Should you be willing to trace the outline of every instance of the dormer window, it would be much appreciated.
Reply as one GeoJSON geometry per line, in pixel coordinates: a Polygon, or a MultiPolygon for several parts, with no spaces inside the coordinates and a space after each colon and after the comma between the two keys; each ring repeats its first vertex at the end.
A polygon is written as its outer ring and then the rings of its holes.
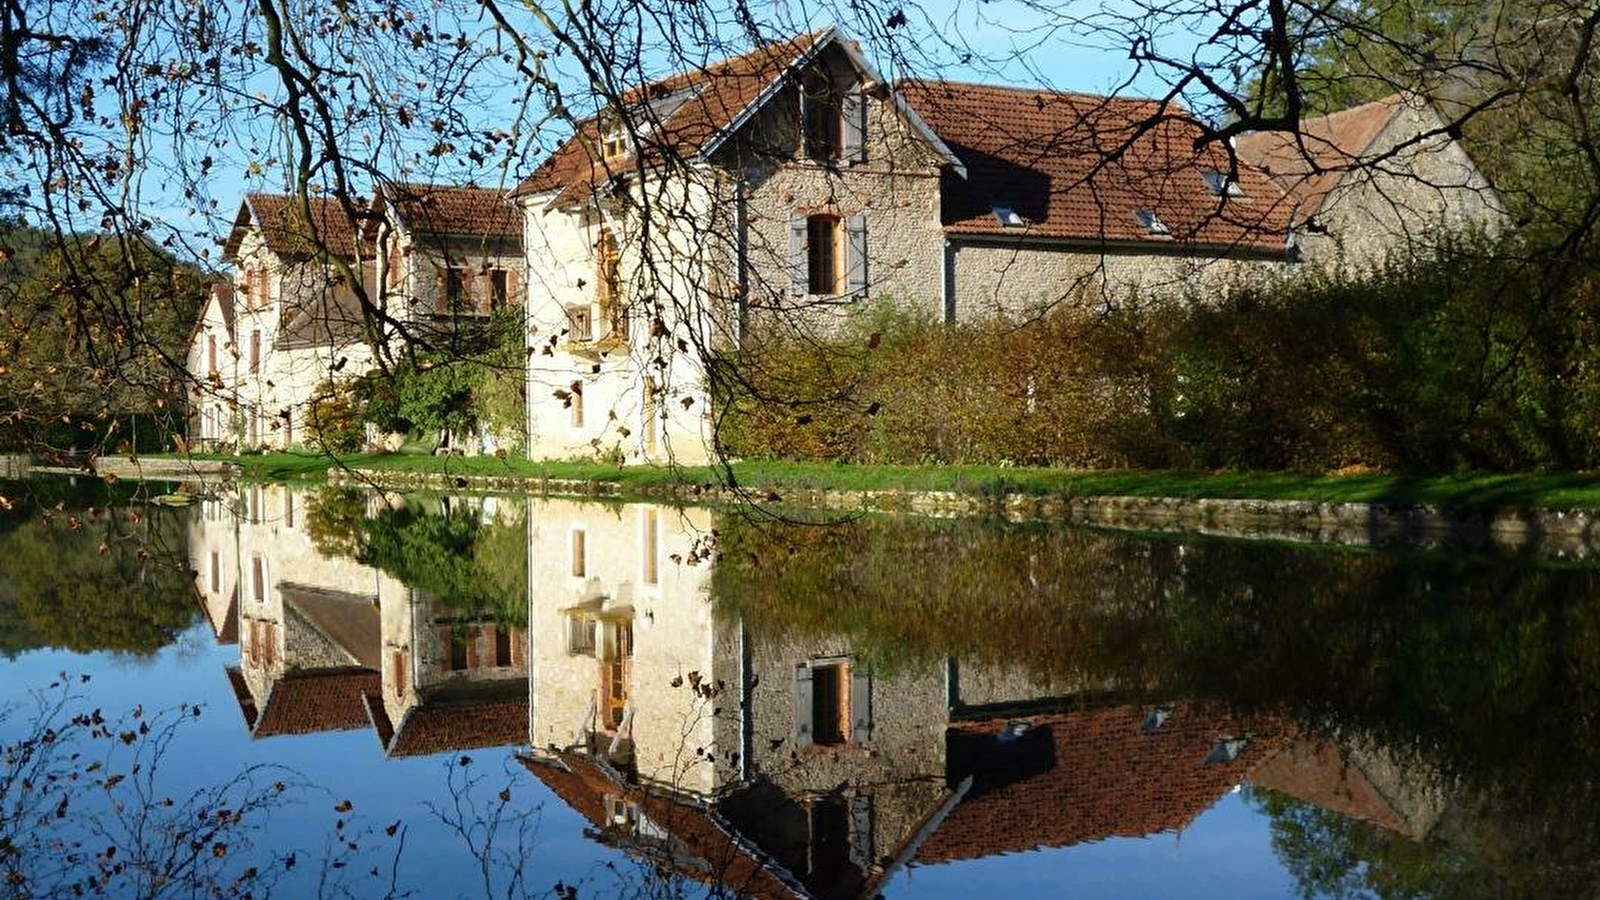
{"type": "Polygon", "coordinates": [[[993,214],[1002,226],[1010,228],[1018,228],[1027,226],[1027,221],[1008,204],[995,204],[991,208],[993,214]]]}
{"type": "Polygon", "coordinates": [[[1199,171],[1202,178],[1208,188],[1214,195],[1230,197],[1243,197],[1243,191],[1237,182],[1232,179],[1225,173],[1214,169],[1204,168],[1199,171]]]}
{"type": "Polygon", "coordinates": [[[800,81],[803,152],[810,159],[827,161],[840,159],[844,143],[844,127],[842,95],[827,72],[820,68],[812,68],[800,81]]]}
{"type": "Polygon", "coordinates": [[[628,154],[630,146],[626,129],[623,122],[619,119],[613,119],[603,127],[600,145],[603,158],[608,161],[622,157],[628,154]]]}
{"type": "Polygon", "coordinates": [[[1134,215],[1138,222],[1150,235],[1170,235],[1170,229],[1153,210],[1142,209],[1135,211],[1134,215]]]}

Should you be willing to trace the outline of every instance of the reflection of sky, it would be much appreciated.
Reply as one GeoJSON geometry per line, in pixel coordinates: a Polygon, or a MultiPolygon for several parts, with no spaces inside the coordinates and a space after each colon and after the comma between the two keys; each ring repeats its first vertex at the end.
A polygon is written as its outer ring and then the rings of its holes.
{"type": "MultiPolygon", "coordinates": [[[[4,663],[0,705],[26,703],[29,690],[48,686],[63,670],[71,675],[76,693],[84,699],[73,708],[101,708],[109,719],[142,703],[147,714],[184,704],[202,704],[203,715],[182,728],[161,770],[161,786],[176,797],[196,787],[219,784],[253,763],[290,768],[304,781],[330,791],[302,795],[305,802],[274,812],[270,832],[279,850],[299,847],[300,868],[320,857],[325,837],[334,834],[334,803],[348,799],[354,806],[351,825],[379,829],[403,818],[407,829],[401,885],[427,897],[479,896],[482,892],[462,879],[472,868],[462,843],[425,810],[424,803],[446,803],[445,765],[454,755],[416,759],[386,759],[372,729],[251,740],[223,668],[240,660],[238,646],[216,646],[206,625],[200,621],[174,644],[147,660],[47,651],[30,652],[4,663]],[[93,676],[88,684],[77,683],[79,673],[93,676]]],[[[533,884],[540,892],[558,880],[579,881],[604,862],[624,857],[581,836],[585,821],[519,765],[510,771],[514,803],[520,809],[543,806],[532,871],[533,884]]],[[[509,748],[469,751],[475,773],[488,776],[484,796],[490,798],[506,782],[501,768],[512,752],[509,748]]],[[[7,722],[0,739],[14,738],[16,725],[7,722]]],[[[380,895],[382,891],[357,891],[357,896],[380,895]]],[[[359,868],[364,874],[377,859],[359,868]]]]}
{"type": "MultiPolygon", "coordinates": [[[[197,701],[206,708],[201,718],[184,728],[162,773],[170,792],[223,781],[250,763],[269,763],[296,771],[306,782],[331,788],[332,793],[307,795],[307,802],[275,813],[272,830],[281,849],[299,845],[302,860],[313,860],[336,819],[333,803],[349,799],[359,822],[376,829],[403,818],[408,828],[401,882],[422,896],[475,896],[480,892],[461,879],[472,867],[459,842],[423,806],[449,800],[444,788],[447,757],[386,760],[371,729],[250,740],[223,668],[238,661],[238,647],[215,645],[205,624],[199,623],[174,644],[148,660],[53,652],[30,652],[7,664],[0,702],[22,701],[29,686],[45,686],[61,672],[92,674],[91,683],[77,686],[88,708],[101,707],[108,715],[141,704],[148,712],[197,701]]],[[[1279,898],[1295,895],[1293,881],[1273,857],[1267,820],[1237,792],[1226,795],[1180,834],[1165,833],[1143,838],[1118,838],[1080,845],[902,870],[888,886],[888,897],[1060,896],[1103,898],[1279,898]]],[[[542,889],[562,878],[572,884],[625,857],[582,836],[587,821],[519,767],[512,771],[512,788],[518,807],[542,806],[531,882],[542,889]]],[[[491,793],[498,790],[508,749],[470,751],[476,773],[490,775],[491,793]]]]}
{"type": "Polygon", "coordinates": [[[1142,838],[1116,838],[1064,848],[1047,849],[932,866],[915,866],[899,874],[886,893],[887,897],[950,898],[987,896],[1101,898],[1185,898],[1222,897],[1238,900],[1293,897],[1298,893],[1291,877],[1276,860],[1270,845],[1269,820],[1245,801],[1244,792],[1229,793],[1180,833],[1163,833],[1142,838]]]}

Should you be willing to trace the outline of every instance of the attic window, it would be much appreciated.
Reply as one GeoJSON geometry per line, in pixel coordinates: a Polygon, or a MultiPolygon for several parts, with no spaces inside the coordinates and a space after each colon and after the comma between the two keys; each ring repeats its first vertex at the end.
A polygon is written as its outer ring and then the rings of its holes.
{"type": "Polygon", "coordinates": [[[1001,225],[1007,227],[1025,227],[1027,223],[1025,219],[1013,210],[1012,206],[1001,204],[995,204],[990,208],[993,214],[1001,225]]]}
{"type": "Polygon", "coordinates": [[[1139,223],[1152,235],[1170,235],[1170,229],[1157,215],[1153,210],[1136,210],[1134,214],[1139,223]]]}
{"type": "Polygon", "coordinates": [[[1237,182],[1229,178],[1227,174],[1215,169],[1203,168],[1200,172],[1201,177],[1211,192],[1217,196],[1238,197],[1243,197],[1243,190],[1237,182]]]}
{"type": "Polygon", "coordinates": [[[602,131],[601,148],[603,159],[612,160],[626,155],[629,150],[628,135],[621,120],[617,119],[607,123],[602,131]]]}
{"type": "Polygon", "coordinates": [[[812,159],[825,161],[839,159],[844,143],[844,128],[842,96],[828,73],[819,67],[806,72],[800,83],[803,148],[806,156],[812,159]]]}

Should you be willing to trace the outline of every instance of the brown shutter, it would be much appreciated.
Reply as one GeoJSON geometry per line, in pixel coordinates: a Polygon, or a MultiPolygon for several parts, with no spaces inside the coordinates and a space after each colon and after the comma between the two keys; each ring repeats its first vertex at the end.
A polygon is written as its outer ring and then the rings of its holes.
{"type": "Polygon", "coordinates": [[[452,626],[446,625],[440,627],[440,634],[443,650],[440,656],[440,671],[445,672],[452,671],[453,646],[452,648],[452,626]]]}

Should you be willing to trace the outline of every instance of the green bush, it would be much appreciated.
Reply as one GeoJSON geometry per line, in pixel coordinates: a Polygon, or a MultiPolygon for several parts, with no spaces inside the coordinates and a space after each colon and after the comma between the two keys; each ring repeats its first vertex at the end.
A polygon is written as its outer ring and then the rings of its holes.
{"type": "Polygon", "coordinates": [[[1023,325],[999,319],[953,325],[871,310],[824,344],[791,338],[753,339],[739,356],[723,359],[721,441],[732,456],[890,463],[1020,463],[1082,467],[1122,466],[1326,470],[1361,467],[1408,471],[1586,469],[1600,464],[1600,264],[1588,253],[1547,254],[1515,241],[1463,239],[1429,259],[1393,263],[1358,278],[1308,269],[1248,285],[1206,302],[1131,304],[1090,316],[1058,310],[1023,325]]]}
{"type": "Polygon", "coordinates": [[[354,453],[363,449],[365,442],[365,424],[356,386],[357,382],[345,381],[337,383],[325,380],[316,386],[308,410],[307,430],[313,441],[328,453],[354,453]]]}

